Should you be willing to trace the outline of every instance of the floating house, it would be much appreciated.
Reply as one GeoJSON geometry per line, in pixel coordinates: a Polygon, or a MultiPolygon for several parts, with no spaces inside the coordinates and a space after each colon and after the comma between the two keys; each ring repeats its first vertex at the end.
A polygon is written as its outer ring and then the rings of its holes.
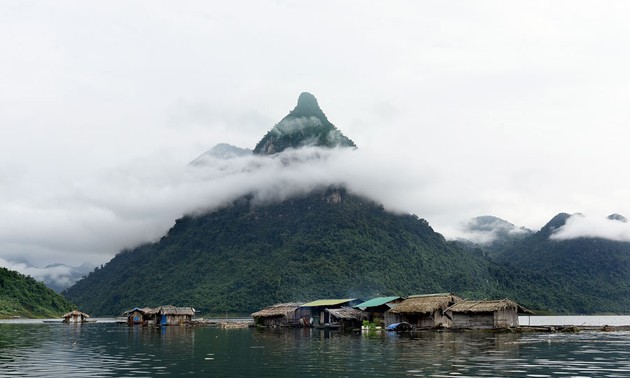
{"type": "Polygon", "coordinates": [[[452,318],[450,314],[447,310],[456,303],[463,300],[451,293],[439,293],[441,294],[414,295],[407,298],[389,311],[393,316],[387,320],[386,325],[394,323],[405,322],[409,323],[415,328],[434,328],[443,327],[448,328],[453,326],[452,318]]]}
{"type": "Polygon", "coordinates": [[[140,308],[136,307],[122,314],[126,319],[129,326],[141,324],[142,325],[178,325],[187,324],[191,322],[195,312],[193,308],[189,307],[162,306],[154,308],[140,308]]]}
{"type": "Polygon", "coordinates": [[[454,328],[491,329],[496,329],[518,327],[519,325],[518,314],[532,314],[533,312],[512,301],[507,299],[502,300],[488,300],[482,301],[464,300],[456,303],[446,310],[452,315],[452,324],[454,328]]]}
{"type": "Polygon", "coordinates": [[[268,327],[291,326],[304,326],[305,324],[301,322],[300,313],[297,311],[303,303],[282,303],[270,306],[251,314],[255,325],[268,327]]]}
{"type": "Polygon", "coordinates": [[[313,326],[318,327],[329,327],[333,328],[339,323],[333,323],[331,320],[331,316],[330,312],[325,310],[336,309],[343,307],[351,307],[359,301],[354,298],[349,298],[347,299],[323,299],[303,304],[298,311],[300,316],[303,318],[309,317],[308,323],[313,326]]]}
{"type": "Polygon", "coordinates": [[[89,315],[84,313],[77,310],[74,310],[68,313],[67,313],[62,316],[64,324],[65,323],[82,323],[87,322],[90,317],[89,315]]]}
{"type": "Polygon", "coordinates": [[[194,309],[190,307],[161,306],[160,306],[152,309],[145,314],[145,319],[147,319],[150,324],[152,323],[158,325],[180,325],[189,324],[194,316],[194,309]]]}
{"type": "Polygon", "coordinates": [[[123,317],[126,317],[126,322],[130,325],[140,324],[144,324],[148,321],[145,317],[148,312],[151,311],[151,308],[137,308],[137,307],[123,313],[123,317]]]}
{"type": "MultiPolygon", "coordinates": [[[[342,307],[340,308],[330,308],[325,309],[329,316],[329,328],[356,329],[360,329],[362,322],[368,318],[367,314],[363,311],[359,309],[350,307],[342,307]]],[[[325,325],[324,328],[328,328],[325,325]]]]}
{"type": "Polygon", "coordinates": [[[378,325],[390,324],[395,322],[394,316],[389,313],[389,311],[403,301],[403,298],[398,296],[389,296],[387,297],[380,297],[374,298],[356,305],[353,307],[364,311],[367,315],[367,320],[374,323],[379,323],[378,325]]]}

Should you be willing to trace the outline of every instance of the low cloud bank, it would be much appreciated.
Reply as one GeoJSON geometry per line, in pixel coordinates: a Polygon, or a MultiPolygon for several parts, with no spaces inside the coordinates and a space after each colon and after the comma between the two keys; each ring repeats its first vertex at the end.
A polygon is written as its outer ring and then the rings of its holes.
{"type": "MultiPolygon", "coordinates": [[[[349,148],[327,149],[307,147],[268,156],[248,155],[227,158],[205,156],[201,164],[187,166],[161,155],[138,160],[123,167],[86,171],[81,174],[52,175],[31,180],[7,180],[2,189],[10,200],[0,203],[0,218],[8,220],[0,224],[0,264],[33,276],[43,276],[42,272],[27,267],[60,263],[75,267],[87,261],[96,266],[105,263],[121,250],[157,240],[164,235],[177,219],[186,214],[196,214],[213,211],[246,194],[252,194],[256,204],[264,204],[307,193],[315,188],[343,184],[350,192],[371,198],[392,212],[413,213],[429,221],[432,226],[448,238],[460,237],[462,231],[449,226],[482,213],[492,213],[497,209],[506,209],[506,204],[523,203],[522,198],[498,186],[488,186],[483,176],[474,181],[467,175],[455,174],[434,160],[410,155],[395,149],[357,149],[349,148]],[[28,263],[24,267],[15,261],[28,263]]],[[[559,239],[590,235],[618,240],[630,241],[630,233],[627,223],[602,219],[590,223],[590,219],[574,218],[553,236],[559,239]]],[[[496,237],[496,230],[482,230],[474,236],[486,243],[496,237]]],[[[64,269],[50,270],[50,276],[62,282],[64,269]]]]}
{"type": "Polygon", "coordinates": [[[577,214],[573,214],[564,225],[556,230],[551,236],[552,239],[559,240],[566,240],[584,237],[591,238],[601,238],[615,241],[626,242],[630,242],[630,224],[623,217],[613,216],[609,217],[577,214]]]}
{"type": "MultiPolygon", "coordinates": [[[[308,192],[315,188],[331,185],[343,185],[353,192],[371,197],[394,210],[402,210],[408,187],[405,176],[392,171],[386,155],[363,153],[354,149],[325,149],[309,147],[268,156],[249,155],[230,158],[206,158],[202,164],[186,167],[172,162],[165,158],[142,159],[124,167],[90,172],[82,176],[50,176],[41,178],[36,186],[30,186],[18,180],[11,189],[11,200],[0,204],[0,218],[12,220],[0,225],[0,255],[6,262],[25,261],[32,266],[60,263],[75,265],[88,261],[97,265],[106,262],[122,249],[157,240],[183,215],[213,211],[246,194],[252,194],[257,205],[281,200],[308,192]],[[381,201],[390,197],[392,201],[381,201]]],[[[14,263],[20,272],[32,275],[37,273],[14,263]]],[[[397,166],[402,169],[411,170],[404,163],[397,166]]]]}

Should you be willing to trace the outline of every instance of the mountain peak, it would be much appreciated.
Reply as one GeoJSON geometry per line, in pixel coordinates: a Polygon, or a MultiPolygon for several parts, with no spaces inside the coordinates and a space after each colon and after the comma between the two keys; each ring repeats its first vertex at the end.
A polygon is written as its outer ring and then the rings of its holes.
{"type": "Polygon", "coordinates": [[[316,98],[310,93],[304,92],[300,94],[296,107],[267,133],[254,148],[254,154],[265,155],[269,155],[281,152],[288,148],[298,148],[308,146],[326,147],[330,148],[339,147],[356,147],[355,143],[345,136],[329,121],[324,113],[319,106],[316,98]]]}
{"type": "Polygon", "coordinates": [[[299,95],[297,104],[295,108],[291,111],[290,115],[297,116],[309,116],[322,117],[326,120],[326,117],[320,107],[315,96],[308,92],[304,92],[299,95]]]}
{"type": "Polygon", "coordinates": [[[189,163],[189,166],[205,166],[210,162],[217,159],[223,160],[230,159],[243,156],[251,155],[252,151],[248,149],[245,149],[225,143],[219,143],[212,148],[201,155],[189,163]]]}
{"type": "Polygon", "coordinates": [[[627,223],[628,221],[628,219],[620,214],[615,213],[608,216],[607,219],[615,221],[618,221],[623,223],[627,223]]]}
{"type": "Polygon", "coordinates": [[[558,229],[566,224],[566,222],[572,215],[565,213],[559,213],[550,220],[540,231],[540,233],[547,237],[558,229]]]}

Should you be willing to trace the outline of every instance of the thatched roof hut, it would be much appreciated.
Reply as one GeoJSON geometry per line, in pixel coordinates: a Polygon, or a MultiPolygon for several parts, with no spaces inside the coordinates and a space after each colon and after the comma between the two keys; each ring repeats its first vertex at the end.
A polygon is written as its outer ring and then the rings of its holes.
{"type": "Polygon", "coordinates": [[[267,326],[269,327],[274,326],[282,326],[297,325],[300,317],[295,313],[303,303],[280,303],[265,308],[251,314],[256,325],[267,326]]]}
{"type": "Polygon", "coordinates": [[[414,295],[409,297],[388,312],[394,316],[386,318],[386,325],[393,323],[406,322],[418,328],[450,327],[452,324],[452,318],[445,310],[462,299],[451,293],[438,293],[440,294],[414,295]]]}
{"type": "Polygon", "coordinates": [[[190,307],[184,307],[166,306],[162,306],[158,309],[162,310],[159,312],[163,315],[185,316],[190,316],[190,317],[194,316],[194,309],[190,307]]]}
{"type": "Polygon", "coordinates": [[[73,311],[67,313],[62,316],[63,320],[63,322],[70,323],[79,323],[87,321],[88,317],[89,319],[90,317],[88,314],[81,312],[77,310],[73,310],[73,311]]]}
{"type": "Polygon", "coordinates": [[[144,314],[146,319],[161,325],[180,325],[190,323],[195,314],[194,308],[188,307],[177,307],[169,305],[167,306],[162,306],[151,309],[144,314]]]}
{"type": "Polygon", "coordinates": [[[355,308],[347,307],[343,307],[339,308],[335,308],[325,309],[325,311],[329,316],[329,322],[330,326],[337,326],[343,329],[360,328],[362,321],[368,318],[367,314],[361,310],[355,308]]]}
{"type": "Polygon", "coordinates": [[[455,303],[463,300],[451,293],[440,293],[438,294],[414,295],[409,297],[400,303],[394,308],[389,311],[396,314],[412,313],[421,314],[429,314],[439,309],[444,310],[455,303]]]}
{"type": "Polygon", "coordinates": [[[330,309],[326,309],[327,312],[337,319],[350,320],[355,320],[362,321],[367,318],[367,314],[364,312],[358,309],[347,307],[341,307],[343,308],[330,309]]]}
{"type": "Polygon", "coordinates": [[[286,317],[293,312],[303,304],[301,303],[282,303],[278,304],[275,304],[267,307],[259,311],[253,313],[250,315],[254,318],[261,317],[273,317],[282,316],[286,317]]]}
{"type": "Polygon", "coordinates": [[[452,314],[453,322],[453,327],[458,328],[488,329],[492,329],[516,327],[519,325],[518,316],[519,313],[527,313],[532,314],[533,312],[514,302],[508,299],[500,300],[486,300],[480,301],[466,300],[456,303],[446,310],[452,314]]]}

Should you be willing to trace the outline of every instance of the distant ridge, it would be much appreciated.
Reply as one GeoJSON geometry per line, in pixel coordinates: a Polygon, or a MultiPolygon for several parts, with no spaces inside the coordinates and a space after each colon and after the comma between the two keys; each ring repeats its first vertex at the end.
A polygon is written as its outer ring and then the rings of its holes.
{"type": "Polygon", "coordinates": [[[230,159],[243,156],[247,156],[252,154],[252,150],[242,148],[225,143],[221,143],[216,145],[212,148],[201,155],[189,163],[190,166],[202,166],[208,163],[209,160],[214,159],[230,159]]]}

